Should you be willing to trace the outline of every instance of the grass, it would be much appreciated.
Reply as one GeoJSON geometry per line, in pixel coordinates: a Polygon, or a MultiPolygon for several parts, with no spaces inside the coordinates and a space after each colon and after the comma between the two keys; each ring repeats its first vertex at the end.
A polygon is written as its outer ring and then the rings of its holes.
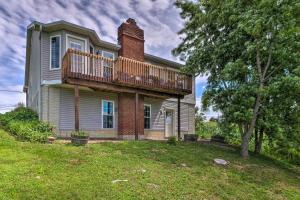
{"type": "Polygon", "coordinates": [[[84,147],[77,147],[65,144],[41,144],[16,141],[4,131],[0,129],[0,199],[300,199],[300,176],[298,171],[268,158],[260,157],[252,157],[248,159],[241,159],[236,150],[200,144],[187,144],[169,145],[164,142],[154,142],[150,141],[91,144],[84,147]],[[215,158],[223,158],[231,162],[227,167],[217,166],[211,160],[215,158]],[[111,183],[115,179],[128,180],[127,182],[111,183]]]}

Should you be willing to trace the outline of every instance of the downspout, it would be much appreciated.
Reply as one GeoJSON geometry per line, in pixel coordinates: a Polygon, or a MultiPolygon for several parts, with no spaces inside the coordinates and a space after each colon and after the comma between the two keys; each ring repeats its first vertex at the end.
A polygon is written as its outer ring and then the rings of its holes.
{"type": "Polygon", "coordinates": [[[42,72],[41,74],[42,69],[41,65],[42,63],[42,59],[41,54],[42,56],[41,51],[42,53],[41,37],[42,25],[39,25],[39,36],[40,50],[39,55],[40,53],[39,57],[40,61],[39,69],[40,73],[39,80],[40,78],[39,91],[39,118],[41,121],[42,117],[42,111],[43,113],[42,106],[42,97],[41,82],[42,78],[41,76],[42,72]]]}

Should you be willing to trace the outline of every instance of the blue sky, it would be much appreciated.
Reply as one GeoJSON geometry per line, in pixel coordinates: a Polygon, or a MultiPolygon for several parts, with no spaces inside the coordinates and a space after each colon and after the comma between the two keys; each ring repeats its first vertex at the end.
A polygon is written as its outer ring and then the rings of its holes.
{"type": "MultiPolygon", "coordinates": [[[[0,37],[1,41],[0,56],[0,90],[10,90],[22,91],[24,78],[26,40],[26,27],[34,20],[46,23],[61,20],[65,20],[95,30],[102,40],[117,43],[117,27],[129,17],[134,18],[145,33],[145,52],[175,61],[178,59],[172,56],[171,51],[174,48],[180,43],[180,38],[177,34],[184,24],[179,15],[179,10],[173,5],[173,1],[169,0],[105,0],[54,0],[50,1],[44,0],[8,0],[0,1],[0,37]]],[[[0,91],[0,113],[11,108],[9,106],[15,105],[19,102],[25,102],[25,95],[20,93],[5,92],[0,91]]],[[[206,84],[206,77],[196,77],[196,88],[197,104],[199,104],[202,92],[206,84]]]]}

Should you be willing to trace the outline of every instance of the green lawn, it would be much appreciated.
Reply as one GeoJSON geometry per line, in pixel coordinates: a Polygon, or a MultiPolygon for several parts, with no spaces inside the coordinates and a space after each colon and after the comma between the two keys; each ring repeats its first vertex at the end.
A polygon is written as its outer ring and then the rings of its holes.
{"type": "Polygon", "coordinates": [[[269,159],[256,157],[246,160],[241,159],[236,151],[202,144],[180,144],[175,147],[162,142],[154,142],[148,141],[93,144],[85,147],[76,147],[65,144],[35,144],[16,141],[4,131],[0,130],[0,199],[300,199],[300,176],[294,169],[290,169],[269,159]],[[219,157],[230,161],[230,165],[226,167],[216,166],[211,159],[219,157]],[[128,180],[127,182],[111,183],[115,179],[128,180]]]}

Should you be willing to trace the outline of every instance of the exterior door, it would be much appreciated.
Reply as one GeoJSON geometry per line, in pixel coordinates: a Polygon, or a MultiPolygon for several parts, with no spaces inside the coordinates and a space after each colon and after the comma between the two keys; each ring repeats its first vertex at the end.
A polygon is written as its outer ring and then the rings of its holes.
{"type": "MultiPolygon", "coordinates": [[[[85,67],[86,64],[84,56],[79,55],[75,54],[72,54],[72,56],[71,60],[72,64],[71,66],[72,72],[74,72],[86,74],[89,73],[86,71],[88,71],[87,67],[85,67]]],[[[83,40],[77,39],[72,37],[68,37],[68,47],[66,48],[71,48],[71,49],[83,52],[85,51],[85,41],[83,40]]]]}
{"type": "Polygon", "coordinates": [[[174,136],[174,117],[173,113],[174,114],[173,110],[166,110],[165,115],[165,136],[168,137],[174,136]]]}

